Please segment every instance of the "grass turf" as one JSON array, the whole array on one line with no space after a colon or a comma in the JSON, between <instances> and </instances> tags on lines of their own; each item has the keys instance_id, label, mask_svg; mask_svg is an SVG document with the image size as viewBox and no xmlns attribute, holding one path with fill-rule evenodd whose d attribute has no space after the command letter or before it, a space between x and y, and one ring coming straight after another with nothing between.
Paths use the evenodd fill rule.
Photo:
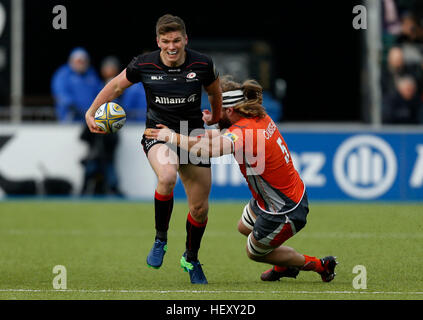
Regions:
<instances>
[{"instance_id":1,"label":"grass turf","mask_svg":"<svg viewBox=\"0 0 423 320\"><path fill-rule=\"evenodd\" d=\"M258 276L269 266L250 261L245 252L246 238L235 231L244 203L212 202L210 206L209 220L200 251L199 257L209 282L207 286L190 284L188 273L183 272L179 264L185 245L185 223L188 210L184 202L176 202L169 229L168 249L163 266L158 270L147 267L145 260L153 242L154 234L154 218L152 203L97 201L0 201L0 299L131 299L154 300L239 300L334 299L421 300L423 296L423 278L420 270L423 242L423 206L399 204L335 204L312 203L306 227L285 243L301 253L319 257L334 255L338 257L337 276L331 283L323 283L315 272L301 272L297 279L285 279L272 283L262 282ZM52 283L55 275L52 268L57 265L65 265L67 273L67 290L54 290ZM367 289L355 290L352 284L354 278L353 267L362 264L367 270Z\"/></svg>"}]
</instances>

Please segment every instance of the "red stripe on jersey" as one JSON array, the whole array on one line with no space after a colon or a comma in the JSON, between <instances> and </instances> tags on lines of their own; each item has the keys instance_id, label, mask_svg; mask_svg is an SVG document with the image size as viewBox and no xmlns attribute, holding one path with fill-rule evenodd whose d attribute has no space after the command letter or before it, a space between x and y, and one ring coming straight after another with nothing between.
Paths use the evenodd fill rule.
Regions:
<instances>
[{"instance_id":1,"label":"red stripe on jersey","mask_svg":"<svg viewBox=\"0 0 423 320\"><path fill-rule=\"evenodd\" d=\"M194 62L192 63L185 68L186 69L187 69L191 66L195 64L199 64L208 65L208 63L202 62Z\"/></svg>"},{"instance_id":2,"label":"red stripe on jersey","mask_svg":"<svg viewBox=\"0 0 423 320\"><path fill-rule=\"evenodd\" d=\"M161 70L164 70L162 68L157 65L153 63L140 63L138 64L139 66L146 65L152 65Z\"/></svg>"}]
</instances>

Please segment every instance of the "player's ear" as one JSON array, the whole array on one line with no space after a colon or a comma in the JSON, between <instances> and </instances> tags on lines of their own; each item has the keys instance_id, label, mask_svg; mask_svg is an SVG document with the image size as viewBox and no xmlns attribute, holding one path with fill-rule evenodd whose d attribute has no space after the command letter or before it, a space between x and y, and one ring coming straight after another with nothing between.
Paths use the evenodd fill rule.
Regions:
<instances>
[{"instance_id":1,"label":"player's ear","mask_svg":"<svg viewBox=\"0 0 423 320\"><path fill-rule=\"evenodd\" d=\"M160 49L160 41L158 35L156 38L157 45Z\"/></svg>"}]
</instances>

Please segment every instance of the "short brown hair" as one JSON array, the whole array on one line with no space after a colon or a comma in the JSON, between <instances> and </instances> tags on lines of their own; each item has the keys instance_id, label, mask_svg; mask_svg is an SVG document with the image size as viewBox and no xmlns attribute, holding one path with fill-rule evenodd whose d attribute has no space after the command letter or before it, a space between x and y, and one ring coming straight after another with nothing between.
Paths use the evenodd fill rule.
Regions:
<instances>
[{"instance_id":1,"label":"short brown hair","mask_svg":"<svg viewBox=\"0 0 423 320\"><path fill-rule=\"evenodd\" d=\"M179 17L178 16L174 16L170 14L165 14L159 18L156 24L156 33L157 37L160 35L162 35L170 32L179 31L185 36L186 34L186 29L184 21Z\"/></svg>"}]
</instances>

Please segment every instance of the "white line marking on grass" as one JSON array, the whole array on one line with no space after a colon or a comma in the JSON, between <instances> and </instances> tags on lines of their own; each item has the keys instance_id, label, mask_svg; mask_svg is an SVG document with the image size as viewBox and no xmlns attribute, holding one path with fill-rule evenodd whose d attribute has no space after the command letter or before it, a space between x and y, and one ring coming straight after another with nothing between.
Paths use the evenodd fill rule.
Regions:
<instances>
[{"instance_id":1,"label":"white line marking on grass","mask_svg":"<svg viewBox=\"0 0 423 320\"><path fill-rule=\"evenodd\" d=\"M91 289L69 289L63 290L41 289L0 289L0 292L9 292L42 293L62 292L77 293L147 293L168 294L175 293L214 294L234 293L241 294L365 294L376 295L380 294L395 295L423 295L423 292L406 292L384 291L312 291L297 290L287 291L271 290L267 291L263 290L138 290L124 289L120 290L116 289L101 289L97 290Z\"/></svg>"},{"instance_id":2,"label":"white line marking on grass","mask_svg":"<svg viewBox=\"0 0 423 320\"><path fill-rule=\"evenodd\" d=\"M16 229L0 229L0 235L19 236L21 235L26 236L39 236L43 235L58 236L101 236L108 237L112 236L121 237L135 237L150 236L150 234L136 233L130 233L126 230L108 230L100 231L72 229L55 230L47 229L30 229L26 230ZM421 233L408 232L388 233L374 233L352 232L306 232L299 234L302 238L331 239L401 239L406 240L419 239L423 239L423 234ZM239 234L235 232L230 235L226 232L210 230L207 234L208 237L234 237L238 238ZM184 237L186 233L175 231L169 232L173 236L179 236Z\"/></svg>"}]
</instances>

